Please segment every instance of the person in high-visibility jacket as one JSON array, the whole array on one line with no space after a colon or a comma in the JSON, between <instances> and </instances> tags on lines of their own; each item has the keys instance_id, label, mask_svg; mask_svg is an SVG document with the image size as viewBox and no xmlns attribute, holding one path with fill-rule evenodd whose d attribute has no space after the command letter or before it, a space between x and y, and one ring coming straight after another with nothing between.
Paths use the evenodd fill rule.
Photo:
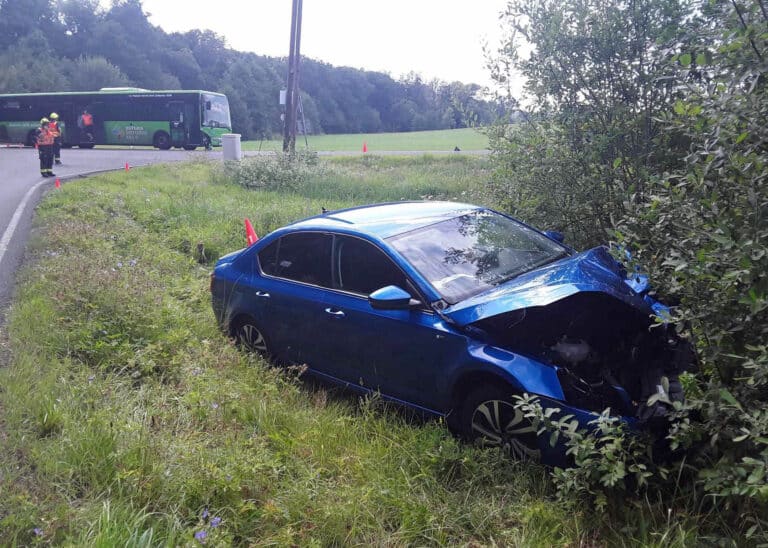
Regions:
<instances>
[{"instance_id":1,"label":"person in high-visibility jacket","mask_svg":"<svg viewBox=\"0 0 768 548\"><path fill-rule=\"evenodd\" d=\"M61 164L61 159L60 155L61 147L61 129L58 122L59 116L56 112L52 112L49 117L50 120L49 125L49 129L54 132L53 157L55 164Z\"/></svg>"},{"instance_id":2,"label":"person in high-visibility jacket","mask_svg":"<svg viewBox=\"0 0 768 548\"><path fill-rule=\"evenodd\" d=\"M84 109L79 117L77 122L81 135L81 141L88 143L94 142L94 133L93 135L94 123L93 116L89 113L87 109Z\"/></svg>"},{"instance_id":3,"label":"person in high-visibility jacket","mask_svg":"<svg viewBox=\"0 0 768 548\"><path fill-rule=\"evenodd\" d=\"M37 131L37 145L40 163L40 172L43 177L51 177L56 175L52 172L53 159L53 146L55 137L55 133L50 130L48 117L40 120L40 127Z\"/></svg>"}]
</instances>

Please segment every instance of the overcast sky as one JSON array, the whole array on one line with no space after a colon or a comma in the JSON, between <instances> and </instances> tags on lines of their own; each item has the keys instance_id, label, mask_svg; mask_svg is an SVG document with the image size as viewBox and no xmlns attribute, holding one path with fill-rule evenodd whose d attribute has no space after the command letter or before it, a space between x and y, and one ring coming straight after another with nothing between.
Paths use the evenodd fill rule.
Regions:
<instances>
[{"instance_id":1,"label":"overcast sky","mask_svg":"<svg viewBox=\"0 0 768 548\"><path fill-rule=\"evenodd\" d=\"M366 70L386 72L396 78L415 70L425 78L491 85L482 50L484 41L496 47L501 37L499 15L507 4L505 0L304 0L303 7L301 54L337 66L349 66ZM184 31L192 29L209 29L224 36L230 48L270 56L287 56L289 48L292 0L216 0L203 3L189 0L143 0L144 11L150 14L150 21L167 32Z\"/></svg>"}]
</instances>

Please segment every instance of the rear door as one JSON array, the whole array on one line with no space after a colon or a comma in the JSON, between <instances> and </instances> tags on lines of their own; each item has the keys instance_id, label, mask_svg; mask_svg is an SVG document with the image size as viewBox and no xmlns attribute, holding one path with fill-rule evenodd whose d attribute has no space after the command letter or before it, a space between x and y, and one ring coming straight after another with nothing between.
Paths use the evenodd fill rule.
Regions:
<instances>
[{"instance_id":1,"label":"rear door","mask_svg":"<svg viewBox=\"0 0 768 548\"><path fill-rule=\"evenodd\" d=\"M263 327L271 339L277 354L289 363L307 363L311 365L323 363L326 359L321 343L324 335L319 329L325 314L323 302L331 282L331 255L332 237L328 234L317 232L299 232L285 235L273 242L259 253L258 258L262 275L255 279L256 286L252 287L254 307L266 308L267 324Z\"/></svg>"}]
</instances>

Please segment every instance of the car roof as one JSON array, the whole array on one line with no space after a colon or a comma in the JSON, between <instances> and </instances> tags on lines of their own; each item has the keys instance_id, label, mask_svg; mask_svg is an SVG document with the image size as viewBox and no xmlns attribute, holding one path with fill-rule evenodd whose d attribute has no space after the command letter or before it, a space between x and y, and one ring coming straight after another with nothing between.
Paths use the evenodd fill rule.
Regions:
<instances>
[{"instance_id":1,"label":"car roof","mask_svg":"<svg viewBox=\"0 0 768 548\"><path fill-rule=\"evenodd\" d=\"M480 206L453 202L427 201L412 201L375 204L328 212L293 223L289 227L303 229L331 229L361 233L383 239L459 216L468 212L480 210Z\"/></svg>"}]
</instances>

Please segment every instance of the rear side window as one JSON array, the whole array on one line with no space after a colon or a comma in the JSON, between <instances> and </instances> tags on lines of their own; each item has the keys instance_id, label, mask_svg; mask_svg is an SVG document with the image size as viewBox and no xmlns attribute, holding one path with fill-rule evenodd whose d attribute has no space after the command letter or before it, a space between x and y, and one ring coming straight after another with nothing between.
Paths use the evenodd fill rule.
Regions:
<instances>
[{"instance_id":1,"label":"rear side window","mask_svg":"<svg viewBox=\"0 0 768 548\"><path fill-rule=\"evenodd\" d=\"M331 265L332 238L329 234L309 232L284 235L261 251L258 256L261 269L264 274L319 286L328 287L332 286Z\"/></svg>"}]
</instances>

